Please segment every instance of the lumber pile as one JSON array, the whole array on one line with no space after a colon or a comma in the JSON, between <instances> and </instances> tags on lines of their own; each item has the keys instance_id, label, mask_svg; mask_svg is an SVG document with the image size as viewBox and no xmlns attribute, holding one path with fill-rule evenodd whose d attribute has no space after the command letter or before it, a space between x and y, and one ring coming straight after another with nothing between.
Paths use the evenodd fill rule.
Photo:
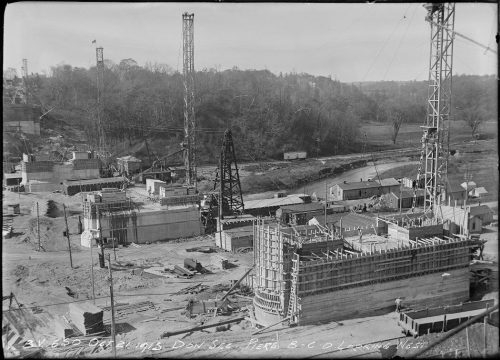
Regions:
<instances>
[{"instance_id":1,"label":"lumber pile","mask_svg":"<svg viewBox=\"0 0 500 360\"><path fill-rule=\"evenodd\" d=\"M115 305L115 318L119 318L134 313L143 312L151 309L155 309L154 303L150 301L142 301L144 302L139 302L132 304L121 304ZM107 311L111 311L111 306L107 306L102 308L102 310Z\"/></svg>"},{"instance_id":2,"label":"lumber pile","mask_svg":"<svg viewBox=\"0 0 500 360\"><path fill-rule=\"evenodd\" d=\"M57 337L62 339L66 339L70 337L74 336L74 332L72 326L65 321L65 320L61 318L57 318L55 319L54 320L54 330Z\"/></svg>"},{"instance_id":3,"label":"lumber pile","mask_svg":"<svg viewBox=\"0 0 500 360\"><path fill-rule=\"evenodd\" d=\"M184 288L173 294L173 295L190 294L197 294L209 288L209 286L198 283L198 284Z\"/></svg>"},{"instance_id":4,"label":"lumber pile","mask_svg":"<svg viewBox=\"0 0 500 360\"><path fill-rule=\"evenodd\" d=\"M177 265L174 265L174 272L178 275L185 277L192 278L190 277L194 276L194 273L184 268Z\"/></svg>"},{"instance_id":5,"label":"lumber pile","mask_svg":"<svg viewBox=\"0 0 500 360\"><path fill-rule=\"evenodd\" d=\"M103 311L99 308L92 304L88 303L69 303L69 313L71 320L76 327L81 331L83 335L88 335L98 333L103 331Z\"/></svg>"}]
</instances>

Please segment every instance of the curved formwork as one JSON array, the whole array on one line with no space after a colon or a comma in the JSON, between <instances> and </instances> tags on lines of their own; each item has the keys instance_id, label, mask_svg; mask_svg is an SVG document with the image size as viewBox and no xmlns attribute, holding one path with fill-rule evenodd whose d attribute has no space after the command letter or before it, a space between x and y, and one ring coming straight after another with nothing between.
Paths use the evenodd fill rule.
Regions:
<instances>
[{"instance_id":1,"label":"curved formwork","mask_svg":"<svg viewBox=\"0 0 500 360\"><path fill-rule=\"evenodd\" d=\"M320 229L309 226L281 227L277 224L265 224L260 221L254 229L254 258L256 266L254 309L257 322L263 325L270 325L288 317L294 322L300 325L312 324L373 315L391 309L396 298L401 298L406 306L419 307L434 304L453 304L466 301L469 295L469 268L471 249L478 245L471 239L437 238L410 240L403 243L399 242L391 249L386 242L383 248L372 246L366 251L361 247L343 247L342 242Z\"/></svg>"}]
</instances>

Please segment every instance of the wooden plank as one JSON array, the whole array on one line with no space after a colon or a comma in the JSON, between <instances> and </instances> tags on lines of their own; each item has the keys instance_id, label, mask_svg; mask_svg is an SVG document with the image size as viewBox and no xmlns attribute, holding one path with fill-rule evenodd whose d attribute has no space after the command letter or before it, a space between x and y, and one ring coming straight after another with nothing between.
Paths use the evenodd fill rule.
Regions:
<instances>
[{"instance_id":1,"label":"wooden plank","mask_svg":"<svg viewBox=\"0 0 500 360\"><path fill-rule=\"evenodd\" d=\"M220 322L214 324L204 325L176 331L170 332L165 332L161 334L161 338L169 337L172 336L180 334L188 333L214 327L228 324L241 321L245 319L245 317L239 317L237 318L228 320Z\"/></svg>"}]
</instances>

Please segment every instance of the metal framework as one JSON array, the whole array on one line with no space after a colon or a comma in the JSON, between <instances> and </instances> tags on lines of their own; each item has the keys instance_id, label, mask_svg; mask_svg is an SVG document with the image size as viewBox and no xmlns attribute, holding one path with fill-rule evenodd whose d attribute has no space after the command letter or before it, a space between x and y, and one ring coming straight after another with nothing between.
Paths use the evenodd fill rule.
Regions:
<instances>
[{"instance_id":1,"label":"metal framework","mask_svg":"<svg viewBox=\"0 0 500 360\"><path fill-rule=\"evenodd\" d=\"M182 17L183 21L183 72L184 94L184 130L185 136L184 145L185 151L184 158L184 162L186 170L186 182L188 186L194 186L196 190L197 182L196 155L196 143L195 132L196 126L194 104L194 42L194 14L183 13Z\"/></svg>"},{"instance_id":2,"label":"metal framework","mask_svg":"<svg viewBox=\"0 0 500 360\"><path fill-rule=\"evenodd\" d=\"M203 221L206 233L210 233L216 231L216 222L215 218L223 219L225 216L229 216L241 214L244 210L244 206L237 164L231 130L227 129L225 132L221 148L221 152L219 162L219 166L216 171L216 176L214 182L213 191L209 193L209 208L203 212Z\"/></svg>"},{"instance_id":3,"label":"metal framework","mask_svg":"<svg viewBox=\"0 0 500 360\"><path fill-rule=\"evenodd\" d=\"M442 174L446 175L446 161L442 160L448 156L443 149L443 141L447 136L447 128L451 112L453 41L453 36L455 9L455 3L432 3L424 5L428 11L426 19L431 25L429 80L427 112L426 123L423 128L421 159L417 177L417 185L423 173L425 190L424 212L433 211L438 202L438 198L442 184ZM414 205L416 201L416 193L415 191Z\"/></svg>"},{"instance_id":4,"label":"metal framework","mask_svg":"<svg viewBox=\"0 0 500 360\"><path fill-rule=\"evenodd\" d=\"M28 74L28 63L27 59L22 59L22 75L23 79L24 95L24 100L23 98L24 103L28 104L29 102L29 95Z\"/></svg>"},{"instance_id":5,"label":"metal framework","mask_svg":"<svg viewBox=\"0 0 500 360\"><path fill-rule=\"evenodd\" d=\"M103 105L104 77L104 70L103 47L96 47L96 58L97 94L97 133L98 139L97 144L100 157L104 157L105 147L105 133L103 127L102 121Z\"/></svg>"},{"instance_id":6,"label":"metal framework","mask_svg":"<svg viewBox=\"0 0 500 360\"><path fill-rule=\"evenodd\" d=\"M219 186L219 217L222 218L227 215L235 215L244 211L244 207L239 176L231 130L227 129L225 132L221 152L219 170L216 177L214 189L215 191L217 186Z\"/></svg>"}]
</instances>

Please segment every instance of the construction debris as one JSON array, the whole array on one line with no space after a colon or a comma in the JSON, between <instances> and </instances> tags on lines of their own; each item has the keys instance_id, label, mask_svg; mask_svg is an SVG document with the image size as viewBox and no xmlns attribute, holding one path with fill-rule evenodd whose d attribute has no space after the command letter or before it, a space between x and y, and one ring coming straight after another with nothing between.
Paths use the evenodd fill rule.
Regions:
<instances>
[{"instance_id":1,"label":"construction debris","mask_svg":"<svg viewBox=\"0 0 500 360\"><path fill-rule=\"evenodd\" d=\"M188 270L177 265L174 265L174 272L179 275L183 277L187 277L190 278L194 276L195 274L192 272Z\"/></svg>"},{"instance_id":2,"label":"construction debris","mask_svg":"<svg viewBox=\"0 0 500 360\"><path fill-rule=\"evenodd\" d=\"M103 331L103 310L89 303L69 303L69 313L72 321L75 325L82 333L84 335L88 335L97 333Z\"/></svg>"},{"instance_id":3,"label":"construction debris","mask_svg":"<svg viewBox=\"0 0 500 360\"><path fill-rule=\"evenodd\" d=\"M121 304L115 305L115 318L122 317L126 315L134 313L143 312L151 309L155 309L154 303L150 301L145 301L132 304ZM111 306L107 306L102 308L102 310L107 311L111 311Z\"/></svg>"},{"instance_id":4,"label":"construction debris","mask_svg":"<svg viewBox=\"0 0 500 360\"><path fill-rule=\"evenodd\" d=\"M214 300L209 300L205 301L201 300L190 300L186 307L188 317L191 317L192 315L203 314L214 312L220 309L223 312L227 312L228 308L227 299L226 301Z\"/></svg>"},{"instance_id":5,"label":"construction debris","mask_svg":"<svg viewBox=\"0 0 500 360\"><path fill-rule=\"evenodd\" d=\"M209 286L208 286L200 283L195 285L184 288L177 292L172 295L189 294L196 294L201 292L209 288Z\"/></svg>"},{"instance_id":6,"label":"construction debris","mask_svg":"<svg viewBox=\"0 0 500 360\"><path fill-rule=\"evenodd\" d=\"M211 246L204 246L200 247L195 247L187 249L186 248L186 252L197 252L208 253L212 253L217 251L216 248L215 248Z\"/></svg>"},{"instance_id":7,"label":"construction debris","mask_svg":"<svg viewBox=\"0 0 500 360\"><path fill-rule=\"evenodd\" d=\"M75 335L72 327L68 322L61 318L55 318L54 321L54 329L55 333L58 338L65 339L71 337Z\"/></svg>"},{"instance_id":8,"label":"construction debris","mask_svg":"<svg viewBox=\"0 0 500 360\"><path fill-rule=\"evenodd\" d=\"M194 271L202 272L203 271L203 267L201 264L201 263L194 259L190 258L186 258L185 260L184 258L184 267L189 270Z\"/></svg>"},{"instance_id":9,"label":"construction debris","mask_svg":"<svg viewBox=\"0 0 500 360\"><path fill-rule=\"evenodd\" d=\"M209 325L204 325L191 328L177 331L170 332L166 332L161 335L161 339L162 338L168 337L180 334L189 333L213 327L215 327L232 323L239 322L245 319L245 317L240 317L236 318Z\"/></svg>"}]
</instances>

